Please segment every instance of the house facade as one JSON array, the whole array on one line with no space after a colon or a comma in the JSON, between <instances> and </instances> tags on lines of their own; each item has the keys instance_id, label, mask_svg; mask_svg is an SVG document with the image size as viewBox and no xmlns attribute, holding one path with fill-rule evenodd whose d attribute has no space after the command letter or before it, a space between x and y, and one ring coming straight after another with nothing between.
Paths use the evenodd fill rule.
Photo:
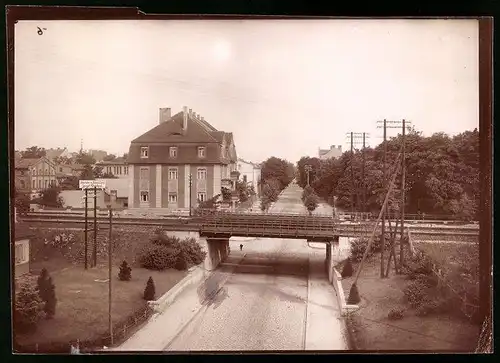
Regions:
<instances>
[{"instance_id":1,"label":"house facade","mask_svg":"<svg viewBox=\"0 0 500 363\"><path fill-rule=\"evenodd\" d=\"M342 154L342 147L341 145L335 146L337 145L332 145L331 144L330 149L325 150L321 149L319 149L318 156L319 159L324 160L332 158L337 158L341 156Z\"/></svg>"},{"instance_id":2,"label":"house facade","mask_svg":"<svg viewBox=\"0 0 500 363\"><path fill-rule=\"evenodd\" d=\"M255 192L258 192L258 185L261 175L261 169L259 164L255 163L239 158L238 160L237 169L240 173L240 179L249 185L253 186Z\"/></svg>"},{"instance_id":3,"label":"house facade","mask_svg":"<svg viewBox=\"0 0 500 363\"><path fill-rule=\"evenodd\" d=\"M125 179L129 179L129 169L127 161L123 158L119 157L111 161L101 161L96 163L96 166L102 167L102 172L106 174L116 176L114 177Z\"/></svg>"},{"instance_id":4,"label":"house facade","mask_svg":"<svg viewBox=\"0 0 500 363\"><path fill-rule=\"evenodd\" d=\"M24 192L29 192L34 193L50 187L58 185L56 174L56 167L54 163L45 157L34 159L23 158L15 160L15 184L18 189Z\"/></svg>"},{"instance_id":5,"label":"house facade","mask_svg":"<svg viewBox=\"0 0 500 363\"><path fill-rule=\"evenodd\" d=\"M30 238L32 237L32 233L27 225L20 223L15 223L14 234L14 250L12 254L14 257L15 262L14 267L14 275L16 278L30 272Z\"/></svg>"},{"instance_id":6,"label":"house facade","mask_svg":"<svg viewBox=\"0 0 500 363\"><path fill-rule=\"evenodd\" d=\"M232 133L219 131L207 122L203 117L184 106L183 111L171 116L171 108L160 108L159 125L132 141L130 147L128 155L129 179L129 195L128 202L129 208L152 209L165 209L169 211L186 211L197 206L198 202L205 201L221 193L221 188L225 180L229 180L231 172L236 170L237 155Z\"/></svg>"}]
</instances>

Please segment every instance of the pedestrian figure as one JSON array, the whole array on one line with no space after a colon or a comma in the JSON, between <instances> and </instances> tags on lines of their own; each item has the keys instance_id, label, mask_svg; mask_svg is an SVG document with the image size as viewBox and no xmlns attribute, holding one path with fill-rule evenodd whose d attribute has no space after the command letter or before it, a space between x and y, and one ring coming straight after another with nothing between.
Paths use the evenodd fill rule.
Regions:
<instances>
[{"instance_id":1,"label":"pedestrian figure","mask_svg":"<svg viewBox=\"0 0 500 363\"><path fill-rule=\"evenodd\" d=\"M79 340L78 339L74 345L72 342L71 347L70 353L73 354L80 354Z\"/></svg>"},{"instance_id":2,"label":"pedestrian figure","mask_svg":"<svg viewBox=\"0 0 500 363\"><path fill-rule=\"evenodd\" d=\"M240 251L242 251L243 245L244 244L240 244Z\"/></svg>"}]
</instances>

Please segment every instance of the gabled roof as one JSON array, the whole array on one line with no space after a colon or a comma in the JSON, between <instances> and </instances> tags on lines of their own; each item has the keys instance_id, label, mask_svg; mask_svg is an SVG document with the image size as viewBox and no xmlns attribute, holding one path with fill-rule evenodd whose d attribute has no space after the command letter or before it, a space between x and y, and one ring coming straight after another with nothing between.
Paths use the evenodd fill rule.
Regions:
<instances>
[{"instance_id":1,"label":"gabled roof","mask_svg":"<svg viewBox=\"0 0 500 363\"><path fill-rule=\"evenodd\" d=\"M96 162L96 164L101 165L113 165L117 164L122 165L127 163L127 159L126 161L123 157L117 157L116 159L110 160L104 161L104 160Z\"/></svg>"},{"instance_id":2,"label":"gabled roof","mask_svg":"<svg viewBox=\"0 0 500 363\"><path fill-rule=\"evenodd\" d=\"M158 125L132 141L132 143L163 143L175 142L196 143L221 143L224 132L219 131L207 122L188 114L187 130L184 135L182 127L183 123L183 112L179 112L165 122Z\"/></svg>"},{"instance_id":3,"label":"gabled roof","mask_svg":"<svg viewBox=\"0 0 500 363\"><path fill-rule=\"evenodd\" d=\"M17 158L19 159L15 159L15 168L23 169L28 168L38 163L42 158Z\"/></svg>"},{"instance_id":4,"label":"gabled roof","mask_svg":"<svg viewBox=\"0 0 500 363\"><path fill-rule=\"evenodd\" d=\"M53 159L60 156L66 149L67 148L59 148L55 149L50 149L46 150L46 152L45 156L49 159Z\"/></svg>"}]
</instances>

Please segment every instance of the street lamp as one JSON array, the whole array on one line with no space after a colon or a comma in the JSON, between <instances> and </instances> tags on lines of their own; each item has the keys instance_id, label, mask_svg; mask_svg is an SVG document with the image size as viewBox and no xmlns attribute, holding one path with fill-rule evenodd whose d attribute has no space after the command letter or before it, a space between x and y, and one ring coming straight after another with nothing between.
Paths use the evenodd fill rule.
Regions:
<instances>
[{"instance_id":1,"label":"street lamp","mask_svg":"<svg viewBox=\"0 0 500 363\"><path fill-rule=\"evenodd\" d=\"M304 170L306 171L307 175L307 184L309 187L310 183L310 173L312 170L312 166L310 165L305 165Z\"/></svg>"},{"instance_id":2,"label":"street lamp","mask_svg":"<svg viewBox=\"0 0 500 363\"><path fill-rule=\"evenodd\" d=\"M191 218L192 214L192 174L189 174L189 215Z\"/></svg>"}]
</instances>

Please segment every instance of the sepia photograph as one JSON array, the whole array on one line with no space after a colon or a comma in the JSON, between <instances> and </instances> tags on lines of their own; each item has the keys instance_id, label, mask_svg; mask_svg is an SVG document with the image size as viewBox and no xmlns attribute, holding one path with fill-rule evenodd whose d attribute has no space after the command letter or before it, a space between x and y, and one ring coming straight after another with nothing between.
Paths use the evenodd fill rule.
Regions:
<instances>
[{"instance_id":1,"label":"sepia photograph","mask_svg":"<svg viewBox=\"0 0 500 363\"><path fill-rule=\"evenodd\" d=\"M295 19L209 18L145 19L139 20L19 20L13 25L12 116L10 165L13 215L11 225L13 354L119 354L211 352L235 353L256 352L328 353L363 352L477 353L491 352L491 310L491 292L481 293L480 245L491 243L483 232L481 188L481 165L489 155L480 155L480 107L480 19L457 19Z\"/></svg>"}]
</instances>

